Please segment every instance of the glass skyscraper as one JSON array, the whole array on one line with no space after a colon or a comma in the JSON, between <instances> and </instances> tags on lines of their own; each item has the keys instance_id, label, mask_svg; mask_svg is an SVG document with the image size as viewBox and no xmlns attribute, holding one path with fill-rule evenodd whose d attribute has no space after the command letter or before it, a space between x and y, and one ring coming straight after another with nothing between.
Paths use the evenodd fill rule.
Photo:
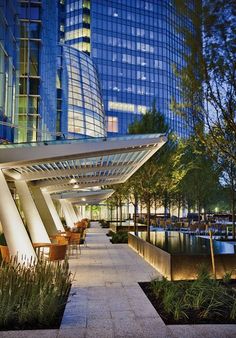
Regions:
<instances>
[{"instance_id":1,"label":"glass skyscraper","mask_svg":"<svg viewBox=\"0 0 236 338\"><path fill-rule=\"evenodd\" d=\"M58 32L57 21L57 1L39 0L21 0L19 5L20 7L20 77L19 103L18 129L17 140L20 142L26 141L47 140L55 137L56 133L56 105L57 101L56 82L56 65Z\"/></svg>"},{"instance_id":2,"label":"glass skyscraper","mask_svg":"<svg viewBox=\"0 0 236 338\"><path fill-rule=\"evenodd\" d=\"M184 64L183 55L187 50L179 28L185 27L195 29L187 12L178 14L173 0L53 0L0 0L0 138L12 141L18 142L48 140L61 137L104 136L105 111L108 135L126 134L130 123L139 118L151 107L155 99L157 108L164 116L171 129L181 136L188 136L189 130L182 119L171 111L170 104L172 97L181 102L181 95L179 82L174 73L174 65L181 68ZM188 0L189 10L197 14L200 1Z\"/></svg>"},{"instance_id":3,"label":"glass skyscraper","mask_svg":"<svg viewBox=\"0 0 236 338\"><path fill-rule=\"evenodd\" d=\"M182 67L184 63L183 54L187 50L180 32L180 27L183 26L194 29L187 13L178 14L173 0L66 0L65 43L85 52L90 55L98 69L106 114L108 133L126 134L128 130L128 125L147 111L155 98L157 109L165 115L166 121L172 130L182 136L187 136L189 132L183 120L172 112L170 108L171 99L182 100L178 80L174 73L173 66ZM190 11L196 12L200 1L188 0Z\"/></svg>"},{"instance_id":4,"label":"glass skyscraper","mask_svg":"<svg viewBox=\"0 0 236 338\"><path fill-rule=\"evenodd\" d=\"M17 13L18 13L17 6L17 0L1 0L0 3L0 142L12 142L14 138L15 125L17 122L17 102L15 99L18 89L18 76L17 72L19 51L18 47L19 25Z\"/></svg>"},{"instance_id":5,"label":"glass skyscraper","mask_svg":"<svg viewBox=\"0 0 236 338\"><path fill-rule=\"evenodd\" d=\"M1 0L0 5L0 139L9 142L26 142L51 140L61 138L102 137L106 136L105 125L105 117L97 71L92 60L87 54L67 45L63 45L64 39L64 32L65 8L63 0L8 0Z\"/></svg>"}]
</instances>

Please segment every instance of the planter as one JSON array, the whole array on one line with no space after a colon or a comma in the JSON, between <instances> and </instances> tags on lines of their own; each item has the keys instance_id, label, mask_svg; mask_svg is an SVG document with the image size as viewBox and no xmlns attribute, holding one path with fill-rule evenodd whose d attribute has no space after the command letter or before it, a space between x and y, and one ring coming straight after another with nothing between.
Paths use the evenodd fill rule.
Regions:
<instances>
[{"instance_id":1,"label":"planter","mask_svg":"<svg viewBox=\"0 0 236 338\"><path fill-rule=\"evenodd\" d=\"M212 269L211 264L211 259L210 254L187 254L189 253L173 254L168 252L138 237L133 234L129 233L128 236L128 243L130 247L134 250L156 269L164 276L169 280L187 280L196 279L198 269L200 265L204 265L208 267L209 271ZM216 254L215 256L216 274L216 278L221 279L228 272L232 272L232 278L236 278L236 254Z\"/></svg>"}]
</instances>

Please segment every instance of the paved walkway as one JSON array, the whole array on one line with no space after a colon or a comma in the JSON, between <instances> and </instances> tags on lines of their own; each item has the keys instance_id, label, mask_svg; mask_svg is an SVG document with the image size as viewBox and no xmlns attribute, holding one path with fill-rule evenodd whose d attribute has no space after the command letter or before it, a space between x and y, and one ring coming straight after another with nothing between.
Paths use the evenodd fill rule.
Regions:
<instances>
[{"instance_id":1,"label":"paved walkway","mask_svg":"<svg viewBox=\"0 0 236 338\"><path fill-rule=\"evenodd\" d=\"M0 338L124 338L196 338L200 337L209 338L236 338L236 325L165 325L139 286L137 282L150 280L161 275L126 245L118 244L114 245L110 243L109 238L105 235L107 231L100 228L97 223L93 223L87 237L87 247L82 247L82 254L77 258L71 258L70 263L71 270L76 273L76 279L71 290L70 298L65 310L60 330L9 331L0 332Z\"/></svg>"},{"instance_id":2,"label":"paved walkway","mask_svg":"<svg viewBox=\"0 0 236 338\"><path fill-rule=\"evenodd\" d=\"M236 325L178 325L166 326L161 319L147 298L138 284L138 282L147 281L159 276L158 272L154 269L125 244L112 245L106 235L107 229L101 229L97 223L93 223L88 232L87 239L87 247L83 248L81 256L77 259L71 259L70 264L71 270L76 273L75 280L70 297L70 301L66 307L61 327L59 331L58 338L78 338L82 337L89 338L124 338L128 337L137 338L178 337L185 338L198 337L203 335L207 338L236 337Z\"/></svg>"},{"instance_id":3,"label":"paved walkway","mask_svg":"<svg viewBox=\"0 0 236 338\"><path fill-rule=\"evenodd\" d=\"M99 337L103 338L110 337L157 337L156 332L157 324L164 338L168 330L162 322L147 298L137 283L139 281L146 281L161 275L125 244L119 244L115 245L111 244L109 239L106 235L107 229L101 229L97 223L93 223L88 232L87 239L87 248L83 248L81 256L77 259L70 259L70 266L72 271L76 273L73 291L77 294L71 297L71 301L66 308L66 310L61 327L59 337L78 337Z\"/></svg>"}]
</instances>

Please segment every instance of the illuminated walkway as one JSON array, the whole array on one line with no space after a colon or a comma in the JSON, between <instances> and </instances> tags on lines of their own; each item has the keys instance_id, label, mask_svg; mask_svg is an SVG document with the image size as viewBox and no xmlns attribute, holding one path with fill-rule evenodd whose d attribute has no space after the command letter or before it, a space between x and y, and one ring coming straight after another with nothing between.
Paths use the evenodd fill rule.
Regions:
<instances>
[{"instance_id":1,"label":"illuminated walkway","mask_svg":"<svg viewBox=\"0 0 236 338\"><path fill-rule=\"evenodd\" d=\"M110 243L109 239L106 235L107 229L101 229L97 224L93 224L87 236L87 241L88 247L83 249L81 257L70 261L70 266L73 272L76 272L76 279L73 290L77 294L71 298L71 303L67 306L62 325L59 337L67 337L67 333L73 329L75 337L117 337L155 337L156 326L162 326L164 331L166 331L155 311L137 283L139 281L148 281L159 274L126 245L122 244L114 245Z\"/></svg>"},{"instance_id":2,"label":"illuminated walkway","mask_svg":"<svg viewBox=\"0 0 236 338\"><path fill-rule=\"evenodd\" d=\"M110 337L124 338L129 337L136 338L179 337L183 338L204 336L217 338L224 337L236 337L236 325L232 326L213 326L208 325L207 328L202 325L176 326L166 326L156 312L138 284L141 281L147 281L158 276L158 273L147 263L125 244L111 244L106 234L107 230L99 227L95 222L90 229L87 238L88 248L82 248L82 255L77 259L70 259L70 266L72 271L76 273L76 280L70 294L77 293L70 297L70 301L66 308L58 338L77 338L81 337L102 338Z\"/></svg>"}]
</instances>

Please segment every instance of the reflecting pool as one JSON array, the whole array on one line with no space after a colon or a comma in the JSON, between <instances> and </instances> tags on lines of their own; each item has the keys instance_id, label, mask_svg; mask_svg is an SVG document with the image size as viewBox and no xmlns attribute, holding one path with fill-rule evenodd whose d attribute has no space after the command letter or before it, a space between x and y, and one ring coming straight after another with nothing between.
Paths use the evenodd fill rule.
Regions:
<instances>
[{"instance_id":1,"label":"reflecting pool","mask_svg":"<svg viewBox=\"0 0 236 338\"><path fill-rule=\"evenodd\" d=\"M201 237L175 231L152 231L150 235L150 242L157 247L171 254L203 255L205 254L210 255L210 240L206 238ZM236 246L230 243L213 240L214 254L236 254ZM139 232L138 236L144 240L146 240L147 234L146 232Z\"/></svg>"}]
</instances>

